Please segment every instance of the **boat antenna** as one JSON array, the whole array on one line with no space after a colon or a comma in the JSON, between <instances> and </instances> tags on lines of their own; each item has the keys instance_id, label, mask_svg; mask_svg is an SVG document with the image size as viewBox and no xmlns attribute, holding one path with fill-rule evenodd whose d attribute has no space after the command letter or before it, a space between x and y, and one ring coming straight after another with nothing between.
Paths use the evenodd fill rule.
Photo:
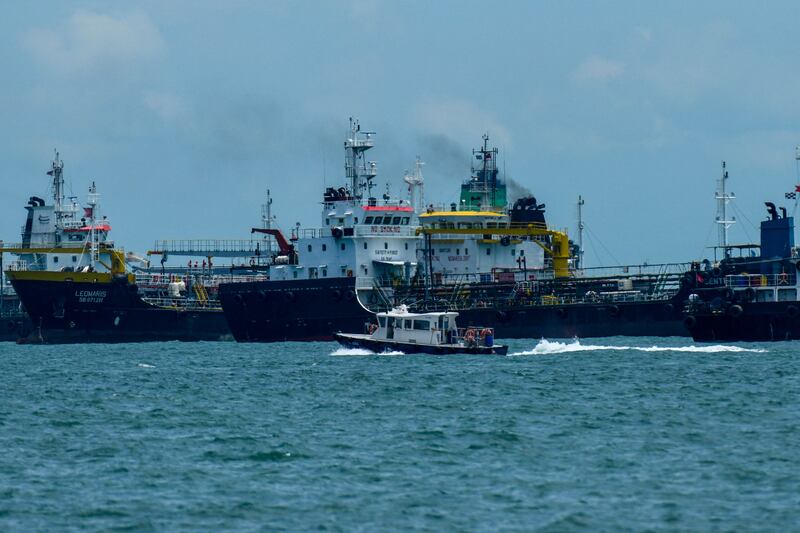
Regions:
<instances>
[{"instance_id":1,"label":"boat antenna","mask_svg":"<svg viewBox=\"0 0 800 533\"><path fill-rule=\"evenodd\" d=\"M728 231L731 226L737 222L734 216L728 219L727 212L727 206L730 201L735 199L735 194L726 192L726 183L728 179L728 173L726 169L726 162L722 161L722 168L715 197L717 201L717 211L716 222L719 228L719 240L718 245L723 251L723 258L728 259L730 256L730 252L728 238Z\"/></svg>"},{"instance_id":2,"label":"boat antenna","mask_svg":"<svg viewBox=\"0 0 800 533\"><path fill-rule=\"evenodd\" d=\"M262 204L261 208L262 216L262 227L265 229L271 229L273 220L271 212L271 206L273 201L271 197L271 193L270 189L267 189L266 200L265 204ZM269 235L265 235L266 245L267 250L271 255L272 251L272 239Z\"/></svg>"},{"instance_id":3,"label":"boat antenna","mask_svg":"<svg viewBox=\"0 0 800 533\"><path fill-rule=\"evenodd\" d=\"M89 207L86 211L90 229L90 267L94 270L96 262L99 260L95 229L95 222L97 214L96 211L99 195L96 191L96 186L94 180L89 188L88 203Z\"/></svg>"},{"instance_id":4,"label":"boat antenna","mask_svg":"<svg viewBox=\"0 0 800 533\"><path fill-rule=\"evenodd\" d=\"M424 210L424 179L422 173L422 167L424 163L418 155L415 164L415 168L413 174L406 173L403 179L408 185L409 193L409 199L411 206L415 212L420 213Z\"/></svg>"},{"instance_id":5,"label":"boat antenna","mask_svg":"<svg viewBox=\"0 0 800 533\"><path fill-rule=\"evenodd\" d=\"M795 198L795 203L793 211L793 217L796 214L798 206L798 201L797 194L800 193L800 146L796 146L795 158L796 164L796 184L794 193L795 193L794 200Z\"/></svg>"}]
</instances>

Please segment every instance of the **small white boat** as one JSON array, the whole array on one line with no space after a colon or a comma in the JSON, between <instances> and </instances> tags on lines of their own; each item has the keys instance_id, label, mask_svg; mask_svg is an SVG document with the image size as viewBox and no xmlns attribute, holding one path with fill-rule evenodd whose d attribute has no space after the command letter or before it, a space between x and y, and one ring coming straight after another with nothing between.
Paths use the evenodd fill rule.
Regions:
<instances>
[{"instance_id":1,"label":"small white boat","mask_svg":"<svg viewBox=\"0 0 800 533\"><path fill-rule=\"evenodd\" d=\"M338 333L334 334L335 339L344 346L350 348L362 348L377 352L396 350L406 353L450 354L455 353L480 354L507 354L508 346L494 344L494 329L473 327L465 328L458 328L456 322L457 312L410 313L406 307L402 305L390 311L376 314L377 324L370 324L368 333L364 334Z\"/></svg>"}]
</instances>

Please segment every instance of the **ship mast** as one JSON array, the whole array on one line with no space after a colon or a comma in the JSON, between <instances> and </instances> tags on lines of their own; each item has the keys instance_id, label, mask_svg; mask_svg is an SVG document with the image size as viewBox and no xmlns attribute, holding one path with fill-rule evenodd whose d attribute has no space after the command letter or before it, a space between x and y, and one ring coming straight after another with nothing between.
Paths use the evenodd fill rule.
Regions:
<instances>
[{"instance_id":1,"label":"ship mast","mask_svg":"<svg viewBox=\"0 0 800 533\"><path fill-rule=\"evenodd\" d=\"M55 158L51 164L51 170L46 173L53 178L52 185L53 191L54 207L55 221L56 229L63 229L63 203L65 198L64 191L63 162L59 157L59 151L55 150Z\"/></svg>"},{"instance_id":2,"label":"ship mast","mask_svg":"<svg viewBox=\"0 0 800 533\"><path fill-rule=\"evenodd\" d=\"M89 189L88 202L89 207L86 211L89 217L90 237L90 266L93 271L95 267L95 263L99 260L98 248L97 244L95 224L96 216L96 208L98 203L99 195L96 191L96 186L94 181Z\"/></svg>"},{"instance_id":3,"label":"ship mast","mask_svg":"<svg viewBox=\"0 0 800 533\"><path fill-rule=\"evenodd\" d=\"M489 149L488 144L489 137L488 133L482 136L484 142L482 148L473 151L474 158L472 167L473 179L474 184L472 190L481 194L481 204L478 210L491 210L495 203L495 196L497 181L497 173L496 160L498 151L497 148ZM476 160L481 162L477 169L475 165Z\"/></svg>"},{"instance_id":4,"label":"ship mast","mask_svg":"<svg viewBox=\"0 0 800 533\"><path fill-rule=\"evenodd\" d=\"M263 229L272 229L272 221L271 206L273 201L271 197L271 192L267 188L266 203L261 205L262 219L262 225ZM272 240L265 233L267 250L271 256L272 250Z\"/></svg>"},{"instance_id":5,"label":"ship mast","mask_svg":"<svg viewBox=\"0 0 800 533\"><path fill-rule=\"evenodd\" d=\"M415 212L420 213L424 210L424 180L422 174L422 166L424 165L419 156L417 156L413 175L406 174L406 175L403 179L409 186L409 199L411 206ZM419 190L419 194L417 196L417 190Z\"/></svg>"},{"instance_id":6,"label":"ship mast","mask_svg":"<svg viewBox=\"0 0 800 533\"><path fill-rule=\"evenodd\" d=\"M372 137L376 132L362 132L358 120L350 117L350 134L344 144L345 150L345 160L346 176L350 190L350 196L357 201L363 198L365 188L368 197L372 196L371 191L374 185L372 181L377 176L377 164L373 161L366 161L363 153L375 146Z\"/></svg>"},{"instance_id":7,"label":"ship mast","mask_svg":"<svg viewBox=\"0 0 800 533\"><path fill-rule=\"evenodd\" d=\"M580 194L579 196L577 206L578 226L577 224L578 233L577 231L578 245L578 263L576 266L578 269L583 267L583 263L582 259L584 254L583 243L583 235L584 225L582 217L582 208L585 203Z\"/></svg>"},{"instance_id":8,"label":"ship mast","mask_svg":"<svg viewBox=\"0 0 800 533\"><path fill-rule=\"evenodd\" d=\"M726 183L728 179L728 174L725 161L722 161L722 171L718 183L717 191L715 195L717 202L717 213L716 220L719 230L719 240L718 245L723 249L723 258L727 259L730 255L728 236L728 231L731 226L736 223L735 216L728 220L727 210L727 206L730 201L735 199L735 194L726 192Z\"/></svg>"}]
</instances>

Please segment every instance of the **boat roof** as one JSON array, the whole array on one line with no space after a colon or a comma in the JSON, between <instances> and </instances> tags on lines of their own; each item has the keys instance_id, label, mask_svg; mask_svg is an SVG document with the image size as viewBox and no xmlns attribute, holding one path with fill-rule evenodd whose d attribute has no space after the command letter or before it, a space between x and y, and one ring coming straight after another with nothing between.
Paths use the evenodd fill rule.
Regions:
<instances>
[{"instance_id":1,"label":"boat roof","mask_svg":"<svg viewBox=\"0 0 800 533\"><path fill-rule=\"evenodd\" d=\"M442 316L448 316L453 317L458 316L459 313L455 312L439 312L417 313L410 313L405 305L402 305L386 312L377 313L377 316L412 318L423 318L428 317L430 318Z\"/></svg>"}]
</instances>

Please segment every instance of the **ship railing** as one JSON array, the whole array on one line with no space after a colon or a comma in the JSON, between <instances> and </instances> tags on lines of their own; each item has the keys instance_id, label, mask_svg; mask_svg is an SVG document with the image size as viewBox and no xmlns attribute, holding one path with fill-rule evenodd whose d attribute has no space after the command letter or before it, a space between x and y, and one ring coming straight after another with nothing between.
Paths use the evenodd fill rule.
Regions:
<instances>
[{"instance_id":1,"label":"ship railing","mask_svg":"<svg viewBox=\"0 0 800 533\"><path fill-rule=\"evenodd\" d=\"M223 255L241 257L249 257L266 251L263 247L263 239L190 239L186 240L156 240L150 253L160 254L164 253L176 255L217 256Z\"/></svg>"},{"instance_id":2,"label":"ship railing","mask_svg":"<svg viewBox=\"0 0 800 533\"><path fill-rule=\"evenodd\" d=\"M64 248L70 248L72 249L86 247L88 253L88 245L85 241L77 242L73 242L66 240L59 242L44 242L16 243L0 241L0 252L11 249L31 249L42 250L54 253L59 253L59 249ZM114 242L109 240L105 240L97 243L101 253L106 249L115 249Z\"/></svg>"},{"instance_id":3,"label":"ship railing","mask_svg":"<svg viewBox=\"0 0 800 533\"><path fill-rule=\"evenodd\" d=\"M636 264L612 266L588 267L574 271L577 278L589 277L594 278L600 277L615 278L654 277L669 275L680 276L691 269L691 263L660 263L652 264L645 263L641 264Z\"/></svg>"},{"instance_id":4,"label":"ship railing","mask_svg":"<svg viewBox=\"0 0 800 533\"><path fill-rule=\"evenodd\" d=\"M725 286L731 288L736 289L752 287L757 287L794 286L797 282L797 276L793 273L781 273L779 274L742 274L728 275L724 277Z\"/></svg>"},{"instance_id":5,"label":"ship railing","mask_svg":"<svg viewBox=\"0 0 800 533\"><path fill-rule=\"evenodd\" d=\"M215 274L211 275L203 274L199 272L190 271L185 274L167 273L162 274L158 273L148 273L136 272L136 282L140 285L162 286L166 287L173 282L185 282L187 285L200 283L207 288L216 287L222 283L247 282L268 280L268 276L253 274L254 275L234 274Z\"/></svg>"},{"instance_id":6,"label":"ship railing","mask_svg":"<svg viewBox=\"0 0 800 533\"><path fill-rule=\"evenodd\" d=\"M213 310L221 310L221 306L218 300L213 298L206 300L200 300L192 298L182 297L175 298L165 297L154 297L142 296L141 299L145 302L152 305L163 308L179 309L184 310L200 309Z\"/></svg>"},{"instance_id":7,"label":"ship railing","mask_svg":"<svg viewBox=\"0 0 800 533\"><path fill-rule=\"evenodd\" d=\"M6 270L13 271L29 271L29 265L27 261L23 260L16 260L5 263Z\"/></svg>"}]
</instances>

